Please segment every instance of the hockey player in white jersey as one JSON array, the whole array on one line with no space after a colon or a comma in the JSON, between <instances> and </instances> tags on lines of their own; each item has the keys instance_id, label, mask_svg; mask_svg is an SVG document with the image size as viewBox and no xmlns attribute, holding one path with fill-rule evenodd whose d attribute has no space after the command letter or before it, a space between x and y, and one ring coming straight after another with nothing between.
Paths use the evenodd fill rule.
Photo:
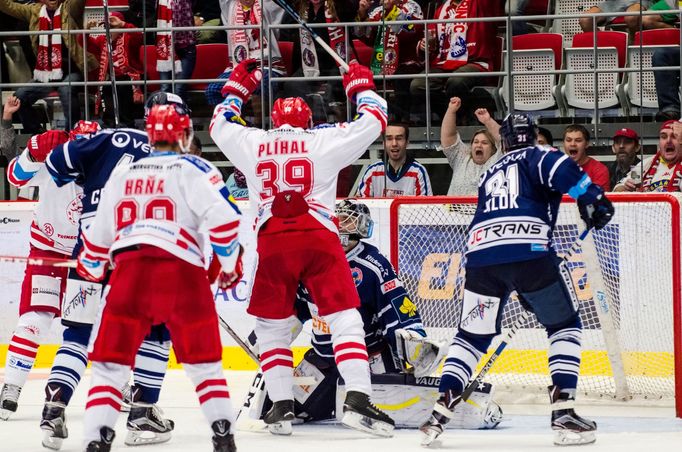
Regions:
<instances>
[{"instance_id":1,"label":"hockey player in white jersey","mask_svg":"<svg viewBox=\"0 0 682 452\"><path fill-rule=\"evenodd\" d=\"M260 84L262 74L255 60L247 60L237 66L223 89L227 96L224 102L216 107L210 129L214 142L246 177L251 202L258 215L256 222L259 257L248 312L257 318L255 331L259 340L261 363L268 392L274 403L264 419L267 424L282 424L281 433L291 433L290 421L294 418L293 381L292 328L298 323L294 310L295 294L300 281L307 287L330 328L336 364L346 384L347 391L342 422L349 427L381 436L391 436L394 425L392 419L370 402L371 387L362 320L357 309L360 303L339 239L334 207L338 172L361 156L387 126L386 101L375 93L372 72L367 68L353 63L342 80L348 97L357 103L358 118L352 122L313 128L310 107L300 98L278 99L273 105L272 118L275 129L268 131L246 127L240 116L242 106Z\"/></svg>"},{"instance_id":2,"label":"hockey player in white jersey","mask_svg":"<svg viewBox=\"0 0 682 452\"><path fill-rule=\"evenodd\" d=\"M56 146L69 141L69 134L63 131L51 130L30 138L24 151L10 162L7 174L9 183L19 188L38 187L40 199L34 213L30 231L30 245L29 258L44 259L69 259L75 245L81 208L82 189L72 182L58 188L46 169L45 160L50 151ZM27 265L21 291L18 322L9 344L5 367L5 378L0 397L0 419L6 420L17 410L19 395L34 364L40 340L49 332L53 318L60 315L62 298L66 285L67 267Z\"/></svg>"},{"instance_id":3,"label":"hockey player in white jersey","mask_svg":"<svg viewBox=\"0 0 682 452\"><path fill-rule=\"evenodd\" d=\"M230 289L241 278L241 248L237 240L240 213L223 182L220 172L209 162L197 156L187 155L192 137L192 123L185 111L171 104L153 107L147 119L149 142L154 148L150 156L128 165L119 165L106 183L94 221L83 233L84 247L78 257L78 273L90 281L102 281L110 261L115 265L109 284L103 293L104 307L89 347L92 370L91 386L86 403L84 443L87 451L109 451L114 437L114 427L121 405L121 389L129 377L137 350L153 324L165 323L170 332L176 354L196 388L202 411L212 428L214 452L234 452L234 414L222 368L222 349L214 300L205 268L199 229L207 230L211 246L222 267L218 282L222 289Z\"/></svg>"},{"instance_id":4,"label":"hockey player in white jersey","mask_svg":"<svg viewBox=\"0 0 682 452\"><path fill-rule=\"evenodd\" d=\"M526 115L508 115L503 122L500 131L506 153L480 178L477 210L470 226L465 268L466 274L460 322L444 364L440 387L441 396L435 405L431 416L421 427L423 434L422 445L431 445L452 417L453 409L463 401L461 396L479 361L488 348L494 336L500 333L503 310L510 293L515 291L525 309L532 311L546 330L549 341L548 361L552 385L548 389L552 406L551 425L556 434L554 442L558 445L588 444L595 441L596 422L576 415L574 410L581 355L582 326L579 315L579 305L570 274L552 246L552 237L562 194L567 194L576 200L580 213L588 228L602 229L611 219L615 210L600 187L592 182L587 174L564 154L550 147L536 146L536 128Z\"/></svg>"}]
</instances>

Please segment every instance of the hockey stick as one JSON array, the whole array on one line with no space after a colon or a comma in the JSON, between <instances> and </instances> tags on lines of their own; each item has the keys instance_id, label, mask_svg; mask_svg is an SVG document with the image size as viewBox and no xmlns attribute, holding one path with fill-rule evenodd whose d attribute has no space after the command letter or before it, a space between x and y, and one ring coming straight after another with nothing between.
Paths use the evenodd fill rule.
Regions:
<instances>
[{"instance_id":1,"label":"hockey stick","mask_svg":"<svg viewBox=\"0 0 682 452\"><path fill-rule=\"evenodd\" d=\"M314 29L309 26L292 7L284 0L274 0L275 3L283 9L299 24L308 31L315 41L331 56L344 71L348 72L348 64L316 33Z\"/></svg>"},{"instance_id":2,"label":"hockey stick","mask_svg":"<svg viewBox=\"0 0 682 452\"><path fill-rule=\"evenodd\" d=\"M109 56L108 61L108 69L110 78L112 93L112 100L114 112L114 120L115 128L119 128L119 109L118 98L115 74L113 58L112 59L113 49L109 20L110 16L109 11L108 0L103 0L104 16L104 23L106 39L107 51Z\"/></svg>"},{"instance_id":3,"label":"hockey stick","mask_svg":"<svg viewBox=\"0 0 682 452\"><path fill-rule=\"evenodd\" d=\"M14 256L2 255L0 258L0 263L26 263L27 265L42 266L64 267L69 268L76 268L78 262L74 259L46 258L34 258L19 256Z\"/></svg>"},{"instance_id":4,"label":"hockey stick","mask_svg":"<svg viewBox=\"0 0 682 452\"><path fill-rule=\"evenodd\" d=\"M483 383L483 379L490 370L496 361L510 342L516 333L526 322L531 313L524 308L519 316L516 320L495 350L490 356L488 360L478 373L468 384L464 389L461 396L462 400L467 401L476 388ZM584 230L574 242L568 252L562 257L565 262L581 247L583 242L591 230L589 228Z\"/></svg>"}]
</instances>

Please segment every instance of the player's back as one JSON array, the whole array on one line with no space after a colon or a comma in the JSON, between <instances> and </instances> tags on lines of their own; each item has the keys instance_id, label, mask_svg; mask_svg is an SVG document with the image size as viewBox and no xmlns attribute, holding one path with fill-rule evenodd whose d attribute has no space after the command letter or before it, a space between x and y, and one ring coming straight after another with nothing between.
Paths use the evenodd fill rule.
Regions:
<instances>
[{"instance_id":1,"label":"player's back","mask_svg":"<svg viewBox=\"0 0 682 452\"><path fill-rule=\"evenodd\" d=\"M589 177L563 153L550 147L534 146L514 150L502 156L481 178L479 185L477 210L469 230L467 265L474 266L497 264L527 260L541 257L551 251L550 242L562 194L569 191L566 187L589 183Z\"/></svg>"},{"instance_id":2,"label":"player's back","mask_svg":"<svg viewBox=\"0 0 682 452\"><path fill-rule=\"evenodd\" d=\"M149 157L133 163L116 168L106 186L99 215L105 215L113 212L114 218L110 219L111 226L110 233L114 235L112 251L140 244L148 244L162 248L191 263L203 265L203 249L199 232L203 219L197 212L202 210L202 204L210 201L206 199L205 188L198 179L207 175L215 179L215 183L222 183L222 178L215 167L199 157L169 153L155 153Z\"/></svg>"},{"instance_id":3,"label":"player's back","mask_svg":"<svg viewBox=\"0 0 682 452\"><path fill-rule=\"evenodd\" d=\"M48 168L58 184L74 180L77 184L82 186L84 191L83 206L83 220L90 219L96 210L100 199L102 189L115 168L119 165L133 162L149 155L151 148L148 143L147 135L141 130L125 129L107 129L103 130L91 138L73 141L55 148L48 159Z\"/></svg>"}]
</instances>

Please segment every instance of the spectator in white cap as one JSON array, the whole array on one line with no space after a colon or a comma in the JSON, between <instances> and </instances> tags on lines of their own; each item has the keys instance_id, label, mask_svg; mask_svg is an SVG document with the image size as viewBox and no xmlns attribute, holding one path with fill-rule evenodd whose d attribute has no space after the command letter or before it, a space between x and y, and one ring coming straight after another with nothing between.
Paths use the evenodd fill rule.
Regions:
<instances>
[{"instance_id":1,"label":"spectator in white cap","mask_svg":"<svg viewBox=\"0 0 682 452\"><path fill-rule=\"evenodd\" d=\"M627 128L621 128L614 134L613 139L612 150L615 155L615 160L607 164L611 187L615 187L622 179L629 175L631 168L640 162L638 155L640 148L640 142L638 134L634 130Z\"/></svg>"}]
</instances>

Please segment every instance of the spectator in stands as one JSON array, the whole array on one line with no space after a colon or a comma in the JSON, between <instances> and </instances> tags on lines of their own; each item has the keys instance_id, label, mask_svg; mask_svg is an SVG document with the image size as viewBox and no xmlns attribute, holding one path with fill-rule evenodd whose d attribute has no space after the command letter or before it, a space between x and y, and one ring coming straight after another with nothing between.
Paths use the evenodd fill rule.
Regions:
<instances>
[{"instance_id":1,"label":"spectator in stands","mask_svg":"<svg viewBox=\"0 0 682 452\"><path fill-rule=\"evenodd\" d=\"M374 49L370 64L371 69L375 75L416 74L423 70L423 58L417 53L417 44L423 35L423 26L415 24L408 25L384 25L377 27L357 27L357 33L361 40ZM370 11L368 7L358 8L358 20L373 22L381 21L385 23L398 20L420 20L424 19L420 5L415 0L383 0L383 4L378 6ZM394 91L394 96L389 99L389 111L397 121L410 121L410 87L411 79L397 79L389 82ZM369 0L363 0L365 5L369 6Z\"/></svg>"},{"instance_id":2,"label":"spectator in stands","mask_svg":"<svg viewBox=\"0 0 682 452\"><path fill-rule=\"evenodd\" d=\"M268 34L261 36L260 29L231 29L227 30L229 50L228 63L224 72L217 77L223 81L210 83L205 92L207 100L210 105L216 105L223 101L223 96L220 92L235 66L242 61L249 58L262 59L263 85L268 93L268 82L271 72L273 78L284 76L285 71L276 37ZM261 20L267 25L276 25L280 23L283 10L270 1L265 2L266 7L262 7L262 0L235 0L225 3L222 15L225 25L230 26L257 25L261 24ZM273 92L277 92L278 84L272 84ZM258 100L253 100L250 105L258 104ZM259 89L254 93L259 94ZM269 63L272 56L272 64Z\"/></svg>"},{"instance_id":3,"label":"spectator in stands","mask_svg":"<svg viewBox=\"0 0 682 452\"><path fill-rule=\"evenodd\" d=\"M428 47L431 74L452 73L452 77L427 79L415 78L411 83L410 90L413 97L413 105L425 106L424 100L427 89L431 96L432 111L440 112L445 110L444 100L454 97L459 97L466 108L459 111L458 123L465 126L469 121L473 122L471 115L478 107L472 100L471 91L480 81L479 77L459 76L465 73L484 73L493 70L494 62L500 59L500 49L497 40L498 22L472 22L439 23L429 25L429 38ZM435 19L450 20L454 17L461 18L493 17L504 15L503 2L496 0L444 0L435 15ZM427 45L424 39L420 39L418 47L419 52L425 52Z\"/></svg>"},{"instance_id":4,"label":"spectator in stands","mask_svg":"<svg viewBox=\"0 0 682 452\"><path fill-rule=\"evenodd\" d=\"M523 16L525 12L529 2L529 0L507 0L507 10L509 15L513 16ZM530 33L531 29L526 21L518 20L516 21L512 21L512 32L513 36Z\"/></svg>"},{"instance_id":5,"label":"spectator in stands","mask_svg":"<svg viewBox=\"0 0 682 452\"><path fill-rule=\"evenodd\" d=\"M681 80L679 68L673 71L654 71L655 83L659 107L659 111L656 115L656 120L662 122L671 119L680 119L681 116L680 99L679 93ZM671 67L680 65L680 55L678 46L671 48L660 48L655 50L652 56L652 67Z\"/></svg>"},{"instance_id":6,"label":"spectator in stands","mask_svg":"<svg viewBox=\"0 0 682 452\"><path fill-rule=\"evenodd\" d=\"M630 13L648 9L651 0L608 0L598 3L585 11L586 17L579 18L579 24L584 32L591 32L595 29L594 25L596 20L596 26L610 25L618 16L622 12L626 12ZM623 19L631 35L640 30L640 15L634 16L624 16ZM586 16L593 13L613 13L613 16L601 17Z\"/></svg>"},{"instance_id":7,"label":"spectator in stands","mask_svg":"<svg viewBox=\"0 0 682 452\"><path fill-rule=\"evenodd\" d=\"M632 168L640 162L638 155L640 148L639 136L634 130L627 128L622 128L615 133L613 138L612 151L616 156L616 160L607 164L610 177L610 186L615 187L619 182L630 174Z\"/></svg>"},{"instance_id":8,"label":"spectator in stands","mask_svg":"<svg viewBox=\"0 0 682 452\"><path fill-rule=\"evenodd\" d=\"M157 0L130 0L128 4L128 9L123 12L125 22L132 24L137 28L152 28L156 26L156 6ZM150 32L145 34L145 44L153 44L155 37L155 33Z\"/></svg>"},{"instance_id":9,"label":"spectator in stands","mask_svg":"<svg viewBox=\"0 0 682 452\"><path fill-rule=\"evenodd\" d=\"M456 115L461 106L461 99L453 96L450 100L447 110L444 115L441 127L441 141L439 149L445 154L453 171L451 183L447 195L477 195L479 177L493 165L502 154L502 149L499 132L500 126L490 115L486 109L477 109L475 113L478 119L486 128L478 130L474 133L470 144L464 144L457 129L457 122Z\"/></svg>"},{"instance_id":10,"label":"spectator in stands","mask_svg":"<svg viewBox=\"0 0 682 452\"><path fill-rule=\"evenodd\" d=\"M170 83L162 83L161 91L170 92L172 87L174 93L184 98L187 90L187 84L176 80L190 80L196 61L196 40L194 31L170 31L171 28L180 27L194 27L194 21L191 0L159 0L157 10L157 27L169 30L157 32L156 42L157 62L157 69L160 80L172 80L174 71L176 81L174 85Z\"/></svg>"},{"instance_id":11,"label":"spectator in stands","mask_svg":"<svg viewBox=\"0 0 682 452\"><path fill-rule=\"evenodd\" d=\"M142 45L143 37L142 32L118 32L114 31L129 28L136 28L136 26L125 22L122 12L111 12L109 19L111 29L113 55L109 56L106 35L102 34L87 36L87 50L93 54L99 62L97 81L104 81L109 79L109 60L113 58L115 77L116 81L135 81L139 82L142 78L142 64L140 60L140 49ZM141 88L141 84L131 85L117 84L119 122L124 127L135 127L135 117L141 117L142 110L141 106L144 102L144 94ZM104 85L98 90L95 101L94 114L101 115L105 127L115 127L112 89L110 85ZM86 29L92 29L98 25L96 21L91 21L86 25ZM83 35L78 35L79 44L82 44Z\"/></svg>"},{"instance_id":12,"label":"spectator in stands","mask_svg":"<svg viewBox=\"0 0 682 452\"><path fill-rule=\"evenodd\" d=\"M194 26L221 26L221 12L220 5L218 0L194 0L193 12L194 14ZM197 40L199 44L214 43L223 41L224 33L219 30L201 30L196 32L197 36Z\"/></svg>"},{"instance_id":13,"label":"spectator in stands","mask_svg":"<svg viewBox=\"0 0 682 452\"><path fill-rule=\"evenodd\" d=\"M537 136L536 143L539 145L544 145L553 147L553 137L550 131L543 127L537 127Z\"/></svg>"},{"instance_id":14,"label":"spectator in stands","mask_svg":"<svg viewBox=\"0 0 682 452\"><path fill-rule=\"evenodd\" d=\"M660 127L658 150L654 156L646 159L641 167L638 165L632 168L630 174L625 178L613 189L617 192L628 191L650 192L681 191L682 177L682 151L679 140L682 135L682 123L676 120L668 120Z\"/></svg>"},{"instance_id":15,"label":"spectator in stands","mask_svg":"<svg viewBox=\"0 0 682 452\"><path fill-rule=\"evenodd\" d=\"M403 123L389 122L385 132L384 146L386 162L380 160L370 165L365 172L358 187L357 196L364 197L433 196L430 180L426 168L419 163L412 157L407 155L407 149L409 142L409 127Z\"/></svg>"},{"instance_id":16,"label":"spectator in stands","mask_svg":"<svg viewBox=\"0 0 682 452\"><path fill-rule=\"evenodd\" d=\"M642 27L645 29L674 28L679 18L679 14L673 13L662 13L660 14L643 16L642 23ZM654 0L649 9L651 11L679 10L678 0Z\"/></svg>"},{"instance_id":17,"label":"spectator in stands","mask_svg":"<svg viewBox=\"0 0 682 452\"><path fill-rule=\"evenodd\" d=\"M77 41L76 34L39 34L31 36L33 49L38 58L31 83L39 83L41 86L21 87L14 94L22 101L18 113L22 121L25 133L33 135L41 132L41 125L32 107L36 101L49 95L55 88L49 82L77 82L83 80L82 71L97 68L97 61L90 55L84 62L84 51ZM82 24L85 0L43 0L39 3L31 4L22 4L7 0L0 0L0 11L28 23L30 31L65 31L82 29ZM56 88L66 116L66 127L69 128L80 119L80 108L77 88L67 85Z\"/></svg>"},{"instance_id":18,"label":"spectator in stands","mask_svg":"<svg viewBox=\"0 0 682 452\"><path fill-rule=\"evenodd\" d=\"M329 28L316 28L317 34L344 59L347 55L345 28L332 26L336 22L352 22L356 16L357 4L347 0L287 0L297 10L304 21L314 24L328 24ZM308 32L302 29L281 29L280 40L293 42L292 75L298 77L339 76L338 65L332 57L314 41ZM279 97L301 97L306 99L308 94L322 92L323 96L322 106L317 101L309 102L313 111L315 122L346 119L345 94L339 82L314 82L283 82ZM285 15L282 22L287 24L296 23L289 15ZM326 116L329 109L333 110L328 117L320 118L321 114Z\"/></svg>"},{"instance_id":19,"label":"spectator in stands","mask_svg":"<svg viewBox=\"0 0 682 452\"><path fill-rule=\"evenodd\" d=\"M6 167L9 161L20 153L16 141L16 133L13 127L13 114L19 110L21 102L16 96L10 96L5 103L3 107L2 119L0 123L0 154L2 161L0 166Z\"/></svg>"},{"instance_id":20,"label":"spectator in stands","mask_svg":"<svg viewBox=\"0 0 682 452\"><path fill-rule=\"evenodd\" d=\"M593 182L601 187L606 191L610 191L609 175L608 168L602 163L588 156L588 149L590 142L590 135L588 131L584 126L577 124L571 124L564 130L563 139L564 152L585 171Z\"/></svg>"}]
</instances>

